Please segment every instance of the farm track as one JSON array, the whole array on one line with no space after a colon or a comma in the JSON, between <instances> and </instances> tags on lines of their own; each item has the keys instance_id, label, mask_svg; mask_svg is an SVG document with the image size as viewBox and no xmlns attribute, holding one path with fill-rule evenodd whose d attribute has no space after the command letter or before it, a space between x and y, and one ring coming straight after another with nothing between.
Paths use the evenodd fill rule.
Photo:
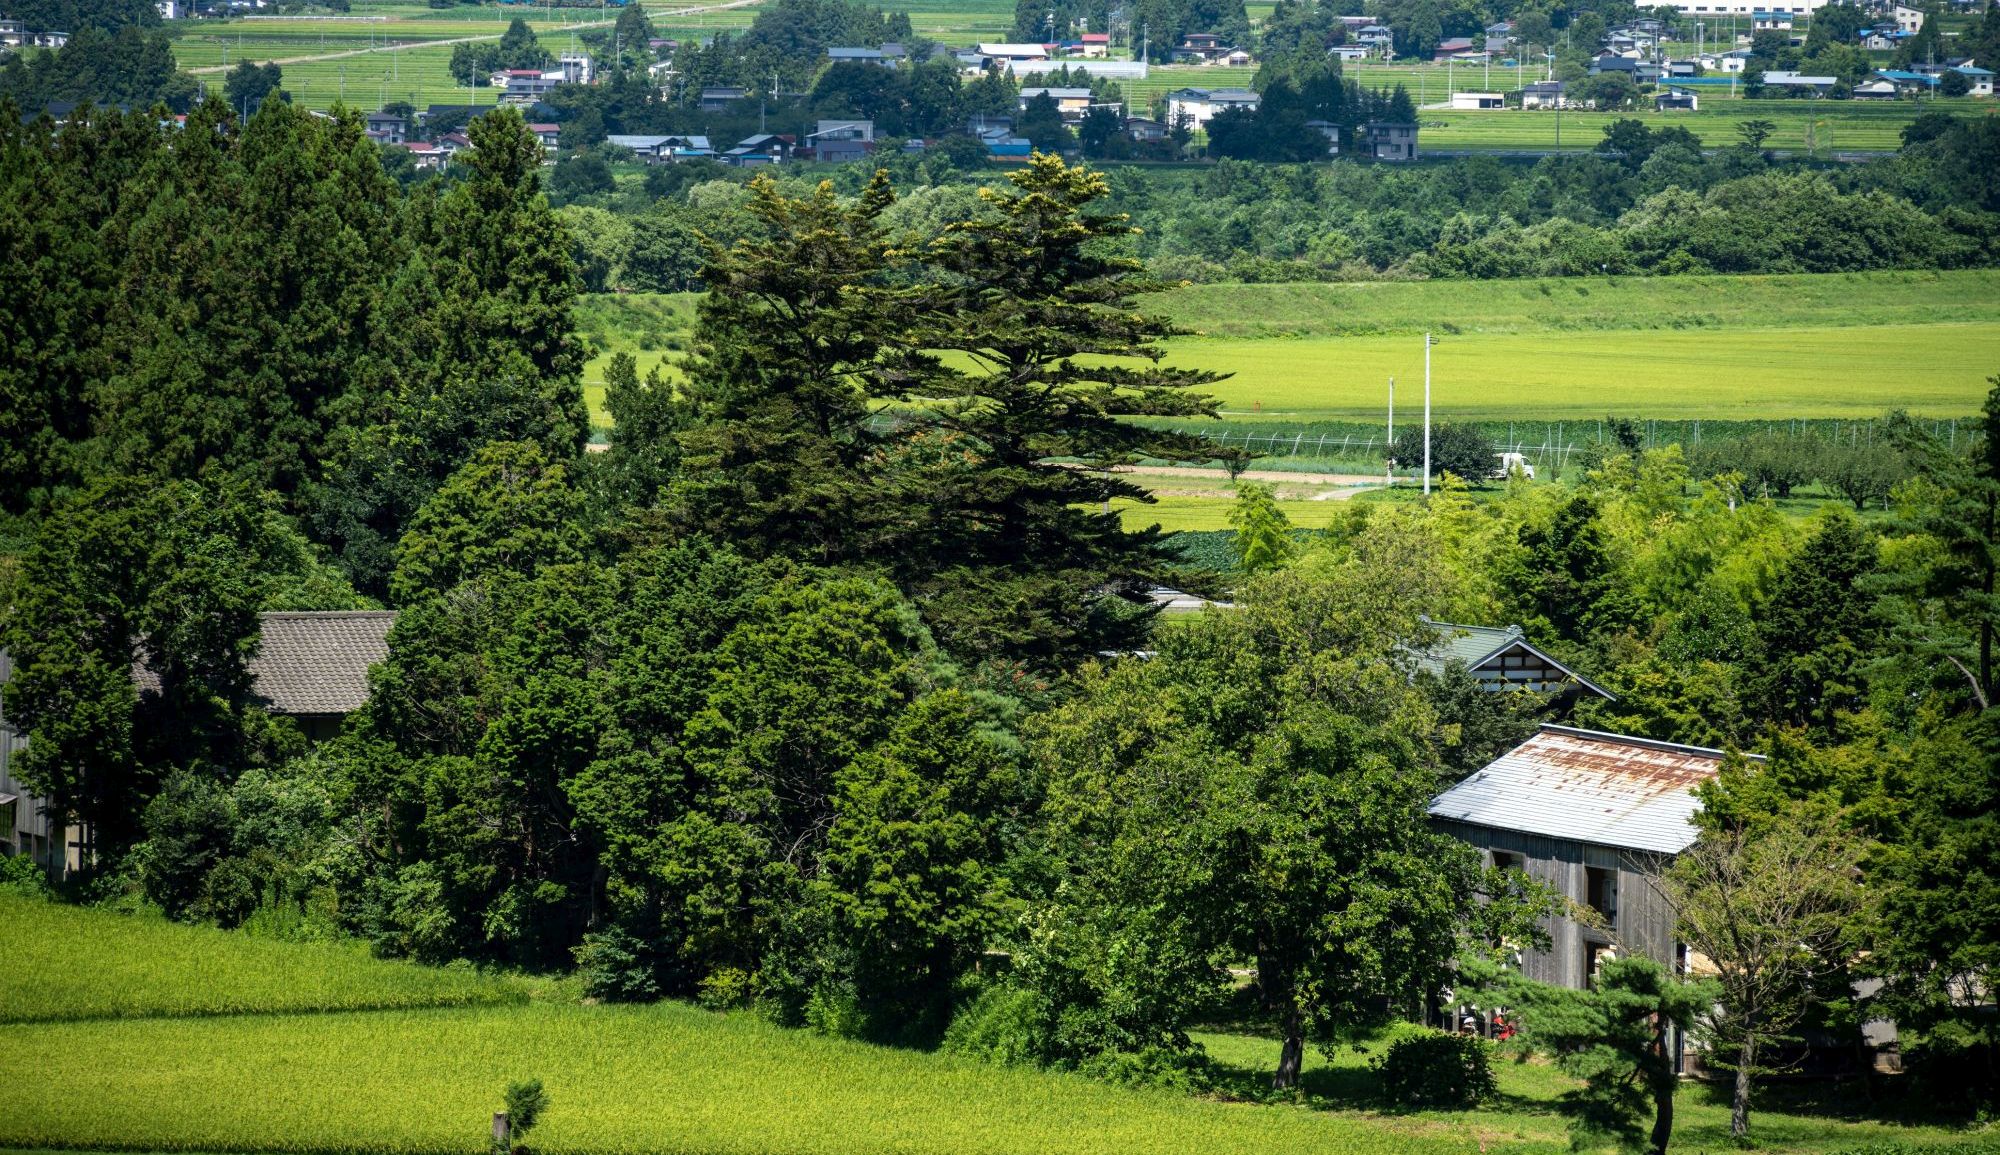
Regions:
<instances>
[{"instance_id":1,"label":"farm track","mask_svg":"<svg viewBox=\"0 0 2000 1155\"><path fill-rule=\"evenodd\" d=\"M1240 480L1321 484L1356 487L1364 487L1379 484L1382 479L1376 475L1249 469L1237 474ZM1189 466L1113 466L1112 472L1200 479L1229 479L1228 471L1220 468Z\"/></svg>"},{"instance_id":2,"label":"farm track","mask_svg":"<svg viewBox=\"0 0 2000 1155\"><path fill-rule=\"evenodd\" d=\"M462 44L501 40L503 32L443 39L406 41L387 45L276 59L263 62L284 65L328 61L384 53L391 53L408 49L446 47ZM761 0L728 0L720 4L695 6L648 15L672 17L700 14L755 5ZM200 67L187 70L191 75L225 74L229 66L217 65ZM578 23L575 28L607 27L616 23L614 19Z\"/></svg>"}]
</instances>

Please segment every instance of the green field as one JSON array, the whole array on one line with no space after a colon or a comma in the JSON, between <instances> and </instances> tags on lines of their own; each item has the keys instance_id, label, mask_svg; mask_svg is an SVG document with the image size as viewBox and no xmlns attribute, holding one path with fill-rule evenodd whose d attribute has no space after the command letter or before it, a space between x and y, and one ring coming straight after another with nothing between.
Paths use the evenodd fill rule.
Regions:
<instances>
[{"instance_id":1,"label":"green field","mask_svg":"<svg viewBox=\"0 0 2000 1155\"><path fill-rule=\"evenodd\" d=\"M505 1003L526 999L525 987L461 968L437 969L372 959L359 944L294 944L169 923L157 918L114 916L0 893L0 1022L43 1021L153 1015L217 1015L247 1012L296 1012Z\"/></svg>"},{"instance_id":2,"label":"green field","mask_svg":"<svg viewBox=\"0 0 2000 1155\"><path fill-rule=\"evenodd\" d=\"M2000 115L1991 99L1870 102L1734 98L1727 89L1701 89L1699 112L1595 112L1527 110L1455 111L1440 107L1422 107L1420 144L1423 149L1453 150L1530 151L1554 149L1559 139L1564 150L1588 151L1600 140L1605 126L1618 119L1638 119L1655 126L1677 125L1691 130L1709 148L1738 145L1737 124L1750 119L1769 119L1775 127L1766 148L1816 153L1895 151L1899 147L1902 128L1923 111L1941 110L1968 117ZM1370 88L1387 89L1401 84L1420 106L1445 104L1453 92L1476 91L1511 92L1542 75L1533 68L1482 68L1369 62L1343 65L1343 74ZM1257 69L1174 65L1153 67L1146 79L1120 82L1128 103L1136 110L1148 109L1156 98L1181 87L1246 87Z\"/></svg>"},{"instance_id":3,"label":"green field","mask_svg":"<svg viewBox=\"0 0 2000 1155\"><path fill-rule=\"evenodd\" d=\"M1655 127L1676 126L1688 128L1710 149L1738 145L1737 124L1750 119L1767 119L1776 126L1765 148L1827 155L1848 152L1891 152L1901 147L1901 129L1923 111L1941 110L1964 116L1996 116L1994 101L1975 99L1879 102L1728 99L1703 92L1699 112L1563 112L1560 117L1561 144L1565 150L1587 151L1601 141L1604 128L1616 119L1638 119ZM1420 115L1420 148L1427 149L1544 150L1557 146L1558 118L1553 111L1531 110L1456 111L1425 109Z\"/></svg>"},{"instance_id":4,"label":"green field","mask_svg":"<svg viewBox=\"0 0 2000 1155\"><path fill-rule=\"evenodd\" d=\"M2000 270L1739 277L1577 278L1510 281L1193 286L1147 303L1200 335L1172 342L1170 362L1235 374L1215 389L1230 417L1247 420L1376 419L1385 408L1388 377L1397 377L1399 411L1412 414L1421 402L1424 331L1440 335L1433 356L1433 405L1440 417L1489 420L1594 420L1610 410L1655 419L1744 420L1875 417L1894 407L1939 418L1974 413L2000 363ZM588 299L579 315L597 353L586 371L586 389L600 424L603 365L612 351L632 352L644 371L686 345L693 298L619 295Z\"/></svg>"},{"instance_id":5,"label":"green field","mask_svg":"<svg viewBox=\"0 0 2000 1155\"><path fill-rule=\"evenodd\" d=\"M304 107L327 108L338 102L371 109L384 102L493 104L499 90L459 87L449 74L450 42L467 37L496 38L517 15L527 21L545 47L558 54L578 47L577 33L609 24L614 14L590 8L548 10L521 5L490 5L437 10L399 0L358 0L348 15L186 22L171 25L177 62L214 87L225 69L240 60L281 63L285 87ZM661 36L705 35L720 29L745 27L754 15L753 7L720 8L726 0L647 4Z\"/></svg>"},{"instance_id":6,"label":"green field","mask_svg":"<svg viewBox=\"0 0 2000 1155\"><path fill-rule=\"evenodd\" d=\"M1986 380L2000 365L2000 325L1982 324L1744 329L1726 332L1608 331L1588 333L1472 334L1441 341L1433 351L1433 407L1437 416L1477 420L1597 418L1610 409L1654 418L1744 420L1804 415L1865 418L1898 407L1930 415L1971 413L1987 390ZM1389 377L1399 381L1399 406L1406 415L1421 402L1425 360L1421 337L1360 337L1339 339L1187 341L1173 347L1169 363L1235 374L1210 390L1223 401L1226 415L1271 418L1371 417L1383 411ZM1912 358L1919 348L1938 355Z\"/></svg>"},{"instance_id":7,"label":"green field","mask_svg":"<svg viewBox=\"0 0 2000 1155\"><path fill-rule=\"evenodd\" d=\"M247 1005L298 1010L271 994L283 985L346 989L353 1005L386 1006L409 991L416 968L93 911L40 909L23 899L0 900L0 971L17 984L4 990L7 1007L50 1004L51 1019L81 998L111 1018L0 1024L0 1149L448 1152L477 1155L506 1081L538 1076L554 1098L533 1145L548 1154L643 1152L838 1155L907 1152L1078 1155L1100 1152L1311 1153L1410 1155L1567 1151L1565 1127L1550 1105L1567 1081L1541 1064L1500 1064L1502 1103L1484 1112L1382 1114L1362 1051L1310 1056L1296 1105L1233 1101L1263 1097L1277 1044L1241 1034L1205 1034L1200 1041L1222 1065L1221 1095L1120 1088L1087 1079L839 1041L774 1027L751 1014L718 1014L671 1002L645 1007L587 1006L570 999L325 1014L200 1014L252 978L265 984ZM1770 1152L1820 1152L1894 1141L1913 1151L1965 1140L1966 1132L1853 1120L1840 1106L1805 1105L1759 1112L1759 1144ZM1727 1111L1705 1088L1689 1085L1680 1094L1677 1150L1719 1149L1726 1143ZM26 967L38 975L31 987L12 976Z\"/></svg>"}]
</instances>

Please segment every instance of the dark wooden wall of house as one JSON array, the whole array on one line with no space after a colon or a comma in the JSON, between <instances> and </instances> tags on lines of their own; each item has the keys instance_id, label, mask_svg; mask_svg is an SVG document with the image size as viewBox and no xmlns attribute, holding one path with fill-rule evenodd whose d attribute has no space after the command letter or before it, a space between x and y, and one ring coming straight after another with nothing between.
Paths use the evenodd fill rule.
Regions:
<instances>
[{"instance_id":1,"label":"dark wooden wall of house","mask_svg":"<svg viewBox=\"0 0 2000 1155\"><path fill-rule=\"evenodd\" d=\"M1561 915L1544 921L1551 938L1550 950L1523 952L1522 968L1527 977L1576 989L1587 985L1587 946L1608 943L1621 955L1642 954L1670 967L1676 966L1678 949L1673 909L1658 885L1659 876L1669 859L1655 853L1631 851L1439 819L1438 828L1482 850L1490 864L1494 850L1521 856L1527 874L1552 886L1566 899L1587 910L1587 868L1616 870L1618 898L1614 920L1604 930Z\"/></svg>"}]
</instances>

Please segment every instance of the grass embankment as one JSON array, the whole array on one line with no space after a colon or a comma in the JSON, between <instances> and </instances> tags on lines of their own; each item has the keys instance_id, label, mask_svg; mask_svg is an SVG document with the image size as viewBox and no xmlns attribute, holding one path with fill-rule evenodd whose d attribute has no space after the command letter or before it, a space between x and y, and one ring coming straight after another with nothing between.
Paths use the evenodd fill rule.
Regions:
<instances>
[{"instance_id":1,"label":"grass embankment","mask_svg":"<svg viewBox=\"0 0 2000 1155\"><path fill-rule=\"evenodd\" d=\"M137 916L127 917L0 894L0 1022L14 1023L126 1017L231 1015L249 1012L302 1012L511 1003L527 999L525 985L459 968L431 968L373 959L360 944L293 944Z\"/></svg>"},{"instance_id":2,"label":"grass embankment","mask_svg":"<svg viewBox=\"0 0 2000 1155\"><path fill-rule=\"evenodd\" d=\"M1214 389L1229 416L1245 420L1377 419L1385 407L1387 378L1397 377L1399 412L1413 415L1421 405L1424 330L1443 338L1433 353L1433 415L1445 420L1595 420L1610 411L1659 419L1762 420L1875 417L1894 407L1937 417L1974 413L2000 363L2000 270L1737 277L1571 278L1501 281L1193 286L1145 302L1199 335L1172 342L1170 362L1235 374ZM685 346L693 320L693 296L622 295L590 298L579 318L597 353L586 371L586 390L600 425L603 366L612 351L634 352L642 372Z\"/></svg>"},{"instance_id":3,"label":"grass embankment","mask_svg":"<svg viewBox=\"0 0 2000 1155\"><path fill-rule=\"evenodd\" d=\"M1501 1064L1501 1099L1489 1111L1398 1115L1380 1112L1364 1052L1308 1056L1302 1098L1285 1106L1223 1100L1264 1098L1275 1042L1220 1033L1201 1040L1223 1067L1223 1096L1119 1088L1086 1079L833 1040L776 1028L749 1014L717 1014L676 1003L624 1008L551 1001L308 1015L232 1014L185 1017L183 1010L235 1005L297 1010L286 989L329 990L314 1005L384 1005L440 978L426 998L456 990L460 976L93 911L58 909L15 899L0 904L0 970L6 1007L41 1007L49 1019L76 1005L128 1018L0 1024L0 1149L81 1148L116 1150L479 1152L500 1087L513 1078L541 1077L555 1100L534 1141L546 1153L687 1152L867 1155L878 1152L958 1152L1092 1155L1099 1152L1338 1152L1347 1155L1566 1151L1566 1133L1551 1103L1567 1082L1543 1065ZM1850 1106L1760 1112L1759 1141L1770 1152L1824 1152L1893 1140L1914 1149L1965 1140L1967 1134L1937 1127L1901 1127L1849 1118ZM1728 1111L1703 1088L1688 1086L1681 1095L1677 1150L1722 1147Z\"/></svg>"}]
</instances>

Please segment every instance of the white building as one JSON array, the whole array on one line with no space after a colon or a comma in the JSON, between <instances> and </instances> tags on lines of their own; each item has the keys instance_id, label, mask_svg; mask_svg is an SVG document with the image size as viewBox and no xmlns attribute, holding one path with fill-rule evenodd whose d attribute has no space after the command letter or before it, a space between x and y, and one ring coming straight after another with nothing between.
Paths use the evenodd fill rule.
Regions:
<instances>
[{"instance_id":1,"label":"white building","mask_svg":"<svg viewBox=\"0 0 2000 1155\"><path fill-rule=\"evenodd\" d=\"M1238 108L1254 111L1259 107L1261 98L1258 93L1244 89L1202 89L1184 88L1170 93L1167 98L1169 125L1185 119L1193 127L1202 127L1217 114L1225 109Z\"/></svg>"},{"instance_id":2,"label":"white building","mask_svg":"<svg viewBox=\"0 0 2000 1155\"><path fill-rule=\"evenodd\" d=\"M1005 64L1017 62L1044 62L1050 59L1047 47L1041 44L1001 43L980 43L976 50L976 55L988 61L996 61Z\"/></svg>"},{"instance_id":3,"label":"white building","mask_svg":"<svg viewBox=\"0 0 2000 1155\"><path fill-rule=\"evenodd\" d=\"M1926 14L1921 10L1898 4L1893 11L1893 17L1898 29L1907 35L1913 35L1921 30Z\"/></svg>"},{"instance_id":4,"label":"white building","mask_svg":"<svg viewBox=\"0 0 2000 1155\"><path fill-rule=\"evenodd\" d=\"M1504 96L1499 93L1473 92L1454 92L1451 96L1449 108L1456 110L1487 110L1504 108L1505 103Z\"/></svg>"},{"instance_id":5,"label":"white building","mask_svg":"<svg viewBox=\"0 0 2000 1155\"><path fill-rule=\"evenodd\" d=\"M1831 0L1673 0L1673 6L1681 12L1698 20L1719 17L1726 19L1732 17L1760 23L1758 16L1783 17L1808 17Z\"/></svg>"}]
</instances>

